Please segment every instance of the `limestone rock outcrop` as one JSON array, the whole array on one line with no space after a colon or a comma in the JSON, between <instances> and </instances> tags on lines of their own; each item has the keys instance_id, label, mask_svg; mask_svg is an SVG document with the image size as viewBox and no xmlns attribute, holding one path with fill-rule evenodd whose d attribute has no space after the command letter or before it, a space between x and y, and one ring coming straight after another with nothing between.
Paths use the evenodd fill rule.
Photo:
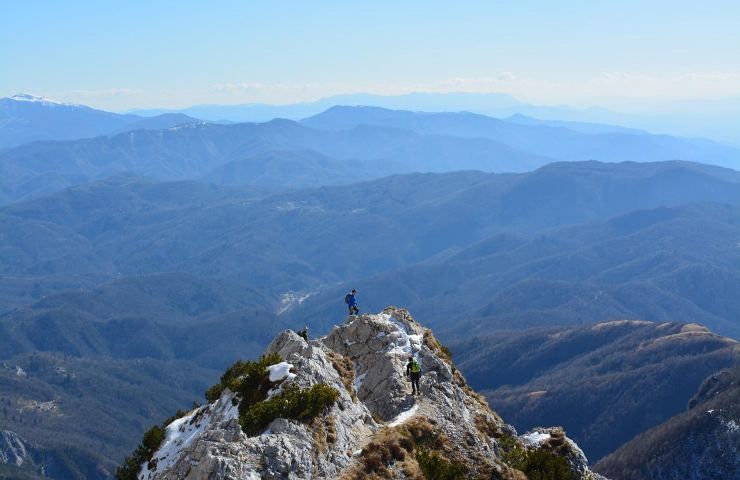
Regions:
<instances>
[{"instance_id":1,"label":"limestone rock outcrop","mask_svg":"<svg viewBox=\"0 0 740 480\"><path fill-rule=\"evenodd\" d=\"M226 389L217 401L198 408L168 426L164 440L150 462L144 464L138 477L144 480L163 479L184 479L197 480L357 478L424 478L424 471L437 465L447 465L465 473L466 478L527 479L510 458L521 460L528 450L548 447L533 444L530 436L517 437L516 431L489 408L483 397L472 390L430 330L421 326L403 309L390 307L380 314L353 316L323 337L307 341L293 331L285 331L275 338L264 353L277 353L290 367L290 374L275 388L276 392L291 384L305 389L317 384L329 385L340 393L335 403L323 414L307 422L277 418L259 435L248 436L239 425L238 396ZM597 478L590 472L582 452L566 436L560 435L570 448L566 455L576 479ZM422 365L421 396L412 396L405 374L407 358L414 355ZM543 431L538 438L559 436L556 430Z\"/></svg>"}]
</instances>

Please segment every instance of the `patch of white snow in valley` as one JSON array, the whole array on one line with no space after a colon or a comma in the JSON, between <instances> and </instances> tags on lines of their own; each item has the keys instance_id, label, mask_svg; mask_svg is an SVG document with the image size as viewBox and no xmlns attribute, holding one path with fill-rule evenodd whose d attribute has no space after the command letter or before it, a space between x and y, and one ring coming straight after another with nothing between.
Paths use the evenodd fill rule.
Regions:
<instances>
[{"instance_id":1,"label":"patch of white snow in valley","mask_svg":"<svg viewBox=\"0 0 740 480\"><path fill-rule=\"evenodd\" d=\"M249 471L246 476L246 480L261 480L261 477L257 472L253 471Z\"/></svg>"},{"instance_id":2,"label":"patch of white snow in valley","mask_svg":"<svg viewBox=\"0 0 740 480\"><path fill-rule=\"evenodd\" d=\"M303 294L289 291L280 295L280 303L277 312L278 315L282 314L289 310L293 307L301 304L306 300L314 294L310 292Z\"/></svg>"},{"instance_id":3,"label":"patch of white snow in valley","mask_svg":"<svg viewBox=\"0 0 740 480\"><path fill-rule=\"evenodd\" d=\"M740 429L740 425L736 422L733 420L728 420L730 421L725 421L723 422L727 428L729 432L738 432Z\"/></svg>"},{"instance_id":4,"label":"patch of white snow in valley","mask_svg":"<svg viewBox=\"0 0 740 480\"><path fill-rule=\"evenodd\" d=\"M407 410L402 412L394 419L387 426L393 427L397 426L405 422L409 419L414 416L420 405L416 404Z\"/></svg>"},{"instance_id":5,"label":"patch of white snow in valley","mask_svg":"<svg viewBox=\"0 0 740 480\"><path fill-rule=\"evenodd\" d=\"M544 442L551 438L550 433L536 432L532 432L522 436L521 438L525 445L539 446Z\"/></svg>"},{"instance_id":6,"label":"patch of white snow in valley","mask_svg":"<svg viewBox=\"0 0 740 480\"><path fill-rule=\"evenodd\" d=\"M287 362L282 362L277 364L266 367L269 372L269 380L273 382L283 381L282 380L295 378L296 375L290 372L292 365Z\"/></svg>"}]
</instances>

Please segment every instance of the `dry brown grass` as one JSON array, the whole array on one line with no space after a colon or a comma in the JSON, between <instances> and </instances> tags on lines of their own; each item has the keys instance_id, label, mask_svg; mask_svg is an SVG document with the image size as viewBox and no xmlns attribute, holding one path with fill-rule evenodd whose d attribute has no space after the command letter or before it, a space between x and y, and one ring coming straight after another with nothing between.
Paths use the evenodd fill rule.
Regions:
<instances>
[{"instance_id":1,"label":"dry brown grass","mask_svg":"<svg viewBox=\"0 0 740 480\"><path fill-rule=\"evenodd\" d=\"M334 415L331 415L326 418L326 442L330 445L336 443L337 438L336 423L336 419Z\"/></svg>"},{"instance_id":2,"label":"dry brown grass","mask_svg":"<svg viewBox=\"0 0 740 480\"><path fill-rule=\"evenodd\" d=\"M490 437L497 438L501 434L501 430L499 425L486 416L482 415L477 415L474 420L477 430L485 437L483 438Z\"/></svg>"},{"instance_id":3,"label":"dry brown grass","mask_svg":"<svg viewBox=\"0 0 740 480\"><path fill-rule=\"evenodd\" d=\"M446 437L435 429L434 423L425 417L421 416L415 418L404 424L391 428L385 428L378 432L374 437L363 449L358 465L344 476L345 480L375 479L389 479L394 477L394 472L402 472L407 478L418 479L423 479L418 465L413 457L413 451L420 445L436 448L447 442Z\"/></svg>"},{"instance_id":4,"label":"dry brown grass","mask_svg":"<svg viewBox=\"0 0 740 480\"><path fill-rule=\"evenodd\" d=\"M555 428L550 431L550 438L543 443L543 447L553 453L563 456L571 455L574 453L566 440L566 436L564 430L561 428Z\"/></svg>"},{"instance_id":5,"label":"dry brown grass","mask_svg":"<svg viewBox=\"0 0 740 480\"><path fill-rule=\"evenodd\" d=\"M326 441L326 433L324 427L323 419L321 420L312 422L311 428L313 435L314 444L318 453L325 453L328 449L328 445Z\"/></svg>"},{"instance_id":6,"label":"dry brown grass","mask_svg":"<svg viewBox=\"0 0 740 480\"><path fill-rule=\"evenodd\" d=\"M462 463L470 468L468 478L483 479L499 478L503 480L526 480L526 477L519 477L512 473L507 473L510 469L504 465L497 468L491 459L479 453L470 459L470 450L463 445L454 445L447 436L436 427L436 422L421 415L398 427L384 429L377 433L374 438L363 450L358 465L344 476L344 480L375 479L385 479L396 478L401 474L407 479L423 480L424 476L415 457L415 453L420 449L437 452L449 461Z\"/></svg>"},{"instance_id":7,"label":"dry brown grass","mask_svg":"<svg viewBox=\"0 0 740 480\"><path fill-rule=\"evenodd\" d=\"M334 415L330 415L326 417L317 417L311 422L310 427L312 431L314 442L316 449L319 453L323 453L327 451L329 447L336 442L336 419Z\"/></svg>"},{"instance_id":8,"label":"dry brown grass","mask_svg":"<svg viewBox=\"0 0 740 480\"><path fill-rule=\"evenodd\" d=\"M331 362L333 367L339 374L345 388L350 395L353 401L356 401L356 394L353 387L354 377L354 366L352 361L347 357L332 351L328 351L327 356Z\"/></svg>"},{"instance_id":9,"label":"dry brown grass","mask_svg":"<svg viewBox=\"0 0 740 480\"><path fill-rule=\"evenodd\" d=\"M342 480L385 480L401 477L414 480L425 480L415 456L419 449L436 452L448 461L463 463L469 469L467 479L527 480L522 473L503 464L499 465L480 452L471 457L470 450L464 445L455 445L437 426L433 420L423 416L418 416L404 424L391 428L384 428L375 435L372 441L365 446L357 463L343 475ZM481 428L492 430L497 430L497 426L491 421L481 424Z\"/></svg>"},{"instance_id":10,"label":"dry brown grass","mask_svg":"<svg viewBox=\"0 0 740 480\"><path fill-rule=\"evenodd\" d=\"M431 332L430 330L426 330L423 335L423 341L424 345L440 357L449 363L455 371L451 352L438 341Z\"/></svg>"}]
</instances>

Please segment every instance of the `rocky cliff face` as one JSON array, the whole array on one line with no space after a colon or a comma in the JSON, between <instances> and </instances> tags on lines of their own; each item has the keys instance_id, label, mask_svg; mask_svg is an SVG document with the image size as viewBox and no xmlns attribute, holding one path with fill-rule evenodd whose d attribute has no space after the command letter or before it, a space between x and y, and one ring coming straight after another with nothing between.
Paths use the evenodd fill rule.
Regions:
<instances>
[{"instance_id":1,"label":"rocky cliff face","mask_svg":"<svg viewBox=\"0 0 740 480\"><path fill-rule=\"evenodd\" d=\"M521 436L490 409L483 398L467 386L465 380L431 332L420 325L404 309L388 308L382 314L353 317L322 338L307 341L292 331L282 332L268 347L266 353L277 353L285 362L270 368L270 379L276 382L268 398L292 385L305 388L324 383L339 392L337 400L318 417L301 421L275 418L261 434L250 436L244 433L239 421L239 396L226 389L217 401L194 410L168 425L164 439L150 461L142 464L139 479L199 479L431 478L440 473L448 476L436 478L480 478L525 479L527 470L557 470L557 475L548 478L577 479L596 479L601 477L589 471L584 453L558 429L538 429ZM421 395L413 397L405 375L405 365L410 354L416 356L422 366Z\"/></svg>"}]
</instances>

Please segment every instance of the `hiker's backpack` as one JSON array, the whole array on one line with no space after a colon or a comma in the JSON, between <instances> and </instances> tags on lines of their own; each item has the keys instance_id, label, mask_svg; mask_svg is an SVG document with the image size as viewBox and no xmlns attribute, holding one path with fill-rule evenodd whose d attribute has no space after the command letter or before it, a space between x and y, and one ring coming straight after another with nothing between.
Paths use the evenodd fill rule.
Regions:
<instances>
[{"instance_id":1,"label":"hiker's backpack","mask_svg":"<svg viewBox=\"0 0 740 480\"><path fill-rule=\"evenodd\" d=\"M421 369L420 370L420 366L417 360L415 359L413 359L411 364L410 371L413 373L419 373Z\"/></svg>"},{"instance_id":2,"label":"hiker's backpack","mask_svg":"<svg viewBox=\"0 0 740 480\"><path fill-rule=\"evenodd\" d=\"M347 306L350 302L351 297L351 293L347 293L349 294L346 294L344 300L346 305L347 303Z\"/></svg>"}]
</instances>

